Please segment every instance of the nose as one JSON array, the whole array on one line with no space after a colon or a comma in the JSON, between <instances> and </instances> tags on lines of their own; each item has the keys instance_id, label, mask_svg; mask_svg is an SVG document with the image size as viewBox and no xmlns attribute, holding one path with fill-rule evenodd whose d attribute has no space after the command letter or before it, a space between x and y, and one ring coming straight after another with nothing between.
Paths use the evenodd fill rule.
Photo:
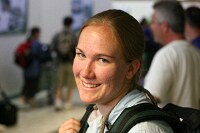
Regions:
<instances>
[{"instance_id":1,"label":"nose","mask_svg":"<svg viewBox=\"0 0 200 133\"><path fill-rule=\"evenodd\" d=\"M82 67L81 65L82 68L81 73L80 73L83 78L87 78L90 79L95 77L94 68L94 64L91 62L88 61L84 63Z\"/></svg>"}]
</instances>

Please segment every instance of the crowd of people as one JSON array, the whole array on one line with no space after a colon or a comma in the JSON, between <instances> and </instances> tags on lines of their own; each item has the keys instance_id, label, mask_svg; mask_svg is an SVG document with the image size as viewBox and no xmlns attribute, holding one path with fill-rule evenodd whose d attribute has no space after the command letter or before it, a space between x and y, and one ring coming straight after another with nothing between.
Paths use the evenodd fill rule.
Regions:
<instances>
[{"instance_id":1,"label":"crowd of people","mask_svg":"<svg viewBox=\"0 0 200 133\"><path fill-rule=\"evenodd\" d=\"M60 110L65 108L69 109L72 105L72 90L76 87L72 72L72 66L74 55L75 55L76 37L71 27L72 27L73 19L69 16L65 16L62 22L63 26L63 30L55 34L52 40L50 45L44 44L40 41L41 31L39 27L32 27L29 32L26 40L16 48L15 59L16 64L20 66L23 70L24 84L22 88L21 97L22 107L27 107L34 106L34 97L40 90L45 89L48 91L48 104L55 104L55 110ZM63 89L67 87L67 92L65 95Z\"/></svg>"},{"instance_id":2,"label":"crowd of people","mask_svg":"<svg viewBox=\"0 0 200 133\"><path fill-rule=\"evenodd\" d=\"M101 12L93 16L87 20L80 30L78 37L75 36L71 27L73 20L70 16L63 19L63 30L55 34L50 45L50 50L54 56L51 58L56 70L54 75L55 84L53 91L53 99L56 111L65 108L71 108L72 104L72 90L77 87L80 98L85 104L92 104L93 110L85 122L86 126L78 120L72 118L63 123L59 129L59 133L85 132L92 133L96 132L101 133L109 131L109 124L112 126L123 111L141 104L147 103L154 104L154 99L160 108L168 103L172 103L179 106L200 109L200 76L199 72L200 64L200 53L199 49L200 43L200 8L193 6L184 9L180 2L174 1L162 0L154 3L152 17L150 25L145 19L139 23L134 17L124 11L116 9L112 9ZM22 98L24 102L29 103L33 100L39 86L40 73L43 56L43 47L39 40L40 28L32 28L30 37L33 41L31 46L32 62L24 71L25 82L22 93ZM129 129L130 133L141 132L174 133L172 128L167 122L160 120L153 120L139 123ZM145 87L154 97L150 99L144 91ZM63 94L63 87L67 87L67 94Z\"/></svg>"}]
</instances>

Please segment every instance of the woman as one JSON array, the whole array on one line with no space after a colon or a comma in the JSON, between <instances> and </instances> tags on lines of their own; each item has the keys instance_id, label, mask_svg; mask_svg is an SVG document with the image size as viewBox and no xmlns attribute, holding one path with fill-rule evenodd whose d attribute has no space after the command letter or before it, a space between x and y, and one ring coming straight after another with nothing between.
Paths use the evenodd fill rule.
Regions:
<instances>
[{"instance_id":1,"label":"woman","mask_svg":"<svg viewBox=\"0 0 200 133\"><path fill-rule=\"evenodd\" d=\"M80 32L78 43L76 50L76 56L74 60L73 69L74 74L81 100L88 104L95 104L95 110L92 112L87 121L89 125L86 133L102 133L108 130L105 125L105 119L109 120L110 125L114 123L116 119L124 109L141 103L146 103L150 101L145 94L137 90L142 62L142 57L144 49L144 38L142 30L139 23L134 18L124 11L112 9L98 14L89 19L82 28ZM156 133L157 132L172 132L172 129L165 122L157 121L152 121L148 122L143 122L133 127L129 132L135 132L143 130ZM77 133L80 129L80 122L77 120L72 118L60 126L59 133Z\"/></svg>"}]
</instances>

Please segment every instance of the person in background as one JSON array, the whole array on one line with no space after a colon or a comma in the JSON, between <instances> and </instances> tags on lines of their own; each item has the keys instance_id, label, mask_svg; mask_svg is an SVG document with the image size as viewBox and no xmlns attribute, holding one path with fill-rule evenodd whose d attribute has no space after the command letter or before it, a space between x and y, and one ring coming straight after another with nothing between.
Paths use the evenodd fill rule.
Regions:
<instances>
[{"instance_id":1,"label":"person in background","mask_svg":"<svg viewBox=\"0 0 200 133\"><path fill-rule=\"evenodd\" d=\"M142 77L146 77L145 76L149 69L153 58L155 54L160 48L161 47L158 43L157 44L154 40L153 34L150 27L150 23L148 22L146 18L143 18L140 23L143 29L145 40L145 46L144 57L144 61L143 70Z\"/></svg>"},{"instance_id":2,"label":"person in background","mask_svg":"<svg viewBox=\"0 0 200 133\"><path fill-rule=\"evenodd\" d=\"M133 17L127 13L121 10L111 9L97 14L89 19L83 26L80 32L78 43L76 50L76 54L73 65L73 70L80 97L82 101L88 104L95 104L94 109L87 120L88 126L86 133L103 133L108 131L105 119L112 125L119 116L119 115L124 109L143 103L150 103L150 101L146 94L138 90L142 63L142 58L144 50L144 37L142 29L138 21ZM162 121L146 121L135 125L130 129L130 133L143 131L146 132L164 132L171 133L173 132L170 126L166 123ZM81 127L80 122L73 118L63 123L59 129L59 133L78 133Z\"/></svg>"},{"instance_id":3,"label":"person in background","mask_svg":"<svg viewBox=\"0 0 200 133\"><path fill-rule=\"evenodd\" d=\"M186 39L190 41L193 45L200 49L200 8L195 6L190 6L192 7L189 7L185 10L186 14L186 20L185 29L185 33Z\"/></svg>"},{"instance_id":4,"label":"person in background","mask_svg":"<svg viewBox=\"0 0 200 133\"><path fill-rule=\"evenodd\" d=\"M33 27L30 31L30 35L28 39L29 40L31 41L30 53L29 62L30 63L27 67L23 68L24 78L24 85L22 91L21 98L23 102L23 103L28 104L33 104L34 97L35 95L39 90L39 83L41 71L41 67L42 49L42 44L39 39L40 37L40 28L38 27Z\"/></svg>"},{"instance_id":5,"label":"person in background","mask_svg":"<svg viewBox=\"0 0 200 133\"><path fill-rule=\"evenodd\" d=\"M44 46L43 44L42 50L43 54L42 55L42 67L41 71L42 71L40 79L40 85L39 85L41 89L46 90L47 90L47 101L48 105L53 105L54 103L54 86L55 88L54 82L55 84L54 79L55 79L54 74L55 73L54 64L52 56L52 52L49 44L45 44Z\"/></svg>"},{"instance_id":6,"label":"person in background","mask_svg":"<svg viewBox=\"0 0 200 133\"><path fill-rule=\"evenodd\" d=\"M200 81L199 83L200 76L199 72L200 64L200 54L199 50L185 40L184 36L185 16L185 12L181 4L177 1L170 1L165 0L156 2L153 6L154 10L153 12L151 28L153 32L155 39L158 43L162 44L163 46L156 54L153 59L151 66L145 78L144 83L144 87L150 91L154 96L157 100L161 107L168 103L173 103L180 106L189 107L199 109L200 101Z\"/></svg>"},{"instance_id":7,"label":"person in background","mask_svg":"<svg viewBox=\"0 0 200 133\"><path fill-rule=\"evenodd\" d=\"M72 28L73 19L70 17L68 16L63 19L63 30L56 34L53 38L51 45L52 49L54 52L56 56L55 61L56 59L56 81L55 100L55 108L56 110L60 110L64 108L63 107L67 109L71 108L72 104L72 100L71 102L72 96L72 89L75 88L75 83L72 72L72 64L74 56L75 50L75 34L74 36L71 26ZM67 90L66 98L63 98L63 91L62 91L64 87L68 87Z\"/></svg>"}]
</instances>

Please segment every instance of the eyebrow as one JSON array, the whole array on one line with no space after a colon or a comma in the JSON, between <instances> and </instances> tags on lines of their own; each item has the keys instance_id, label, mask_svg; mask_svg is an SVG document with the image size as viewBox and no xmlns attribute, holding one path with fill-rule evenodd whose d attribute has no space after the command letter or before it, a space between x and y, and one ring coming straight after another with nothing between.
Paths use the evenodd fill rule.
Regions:
<instances>
[{"instance_id":1,"label":"eyebrow","mask_svg":"<svg viewBox=\"0 0 200 133\"><path fill-rule=\"evenodd\" d=\"M100 56L104 56L114 59L116 58L113 56L108 55L104 54L97 54L94 56L98 56L96 57ZM84 53L84 51L79 48L76 48L76 50L78 50Z\"/></svg>"}]
</instances>

